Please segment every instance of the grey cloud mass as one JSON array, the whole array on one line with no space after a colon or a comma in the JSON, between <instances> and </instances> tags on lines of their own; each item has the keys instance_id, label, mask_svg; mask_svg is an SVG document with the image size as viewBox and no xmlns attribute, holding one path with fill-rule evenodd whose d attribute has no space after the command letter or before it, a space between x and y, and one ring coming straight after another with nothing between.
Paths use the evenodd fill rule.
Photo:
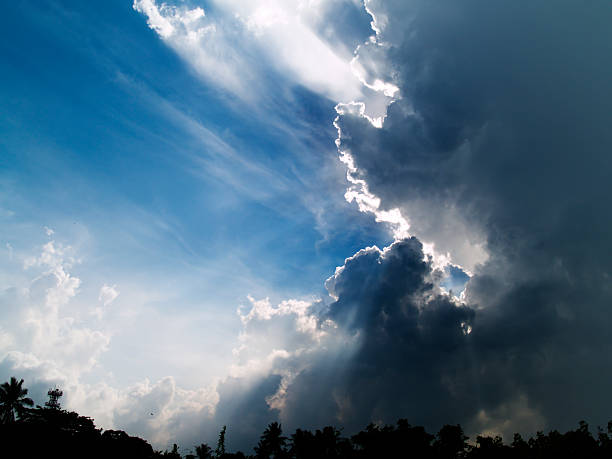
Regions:
<instances>
[{"instance_id":1,"label":"grey cloud mass","mask_svg":"<svg viewBox=\"0 0 612 459\"><path fill-rule=\"evenodd\" d=\"M411 221L413 231L453 252L455 237L443 237L467 225L476 239L483 238L489 250L503 249L510 238L514 243L529 244L536 239L547 239L551 250L571 250L568 234L577 229L587 238L606 241L610 220L603 210L609 190L611 134L608 127L612 96L609 83L612 69L608 59L611 43L608 22L612 13L609 3L595 2L588 8L579 7L575 2L541 3L515 2L511 4L471 1L459 3L385 2L389 23L384 31L394 39L388 52L403 98L390 106L384 129L373 129L361 116L341 116L342 148L349 149L372 192L382 198L384 207L400 206ZM589 249L589 256L599 261L603 253L597 243L571 253L580 258ZM550 230L565 234L563 241L551 241ZM593 218L595 225L582 225Z\"/></svg>"},{"instance_id":2,"label":"grey cloud mass","mask_svg":"<svg viewBox=\"0 0 612 459\"><path fill-rule=\"evenodd\" d=\"M453 394L454 377L457 365L464 367L469 341L468 328L474 317L473 310L454 301L453 297L442 294L438 286L442 273L432 269L431 260L424 259L421 243L413 238L395 243L383 251L373 248L363 250L347 261L343 268L327 282L328 288L338 299L329 305L324 317L332 319L344 333L357 337L355 346L343 362L328 362L320 363L301 374L294 383L288 402L288 413L292 410L294 404L302 406L291 414L303 419L306 403L310 404L318 422L339 422L353 431L370 420L390 421L399 417L419 418L421 422L430 421L437 422L448 416L449 408L470 402Z\"/></svg>"}]
</instances>

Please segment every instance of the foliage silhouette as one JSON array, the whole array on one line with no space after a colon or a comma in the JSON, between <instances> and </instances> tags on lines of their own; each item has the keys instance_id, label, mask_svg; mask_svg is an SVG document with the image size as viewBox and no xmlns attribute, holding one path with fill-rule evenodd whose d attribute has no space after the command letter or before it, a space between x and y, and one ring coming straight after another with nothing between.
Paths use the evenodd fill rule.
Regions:
<instances>
[{"instance_id":1,"label":"foliage silhouette","mask_svg":"<svg viewBox=\"0 0 612 459\"><path fill-rule=\"evenodd\" d=\"M213 459L213 452L212 448L205 443L200 444L202 445L196 446L196 457L199 459Z\"/></svg>"},{"instance_id":2,"label":"foliage silhouette","mask_svg":"<svg viewBox=\"0 0 612 459\"><path fill-rule=\"evenodd\" d=\"M215 455L218 459L219 458L226 454L225 453L225 442L226 426L223 426L223 427L219 434L217 446L215 451Z\"/></svg>"},{"instance_id":3,"label":"foliage silhouette","mask_svg":"<svg viewBox=\"0 0 612 459\"><path fill-rule=\"evenodd\" d=\"M178 451L178 446L177 444L173 444L173 446L172 451L168 452L169 451L164 452L163 456L164 458L175 459L181 459L181 455Z\"/></svg>"},{"instance_id":4,"label":"foliage silhouette","mask_svg":"<svg viewBox=\"0 0 612 459\"><path fill-rule=\"evenodd\" d=\"M22 379L18 382L15 377L11 377L10 382L6 382L0 385L0 417L2 423L10 423L15 422L15 415L16 413L18 418L24 415L26 408L34 405L34 401L26 396L29 390L22 387L24 380Z\"/></svg>"},{"instance_id":5,"label":"foliage silhouette","mask_svg":"<svg viewBox=\"0 0 612 459\"><path fill-rule=\"evenodd\" d=\"M258 459L281 459L287 456L286 444L287 438L282 435L282 430L281 425L276 422L273 422L266 428L261 437L257 447L255 447L256 457Z\"/></svg>"},{"instance_id":6,"label":"foliage silhouette","mask_svg":"<svg viewBox=\"0 0 612 459\"><path fill-rule=\"evenodd\" d=\"M291 443L288 456L291 458L302 459L310 458L314 457L326 459L348 457L350 456L349 451L353 451L349 440L340 437L340 431L330 425L320 430L316 430L315 434L309 431L305 431L300 429L296 430L296 433L291 435L290 443Z\"/></svg>"},{"instance_id":7,"label":"foliage silhouette","mask_svg":"<svg viewBox=\"0 0 612 459\"><path fill-rule=\"evenodd\" d=\"M397 459L401 458L430 459L596 459L612 458L612 420L605 430L599 427L594 437L585 421L581 421L576 429L563 433L553 430L547 434L540 432L526 440L517 433L510 444L504 444L501 437L479 435L471 443L459 425L444 425L436 435L429 434L423 427L410 425L406 419L400 419L396 425L371 425L349 438L342 437L341 431L331 426L314 431L298 429L288 438L283 435L281 425L276 422L269 424L261 436L252 456L246 456L241 452L230 453L225 450L226 426L221 430L216 450L204 443L194 448L198 459ZM23 382L13 377L11 381L1 385L3 422L0 426L0 440L3 458L48 457L105 459L109 458L142 459L181 458L177 444L169 452L156 452L147 441L118 430L97 429L92 419L62 409L45 407L27 408L33 404L27 397L27 389L22 387Z\"/></svg>"}]
</instances>

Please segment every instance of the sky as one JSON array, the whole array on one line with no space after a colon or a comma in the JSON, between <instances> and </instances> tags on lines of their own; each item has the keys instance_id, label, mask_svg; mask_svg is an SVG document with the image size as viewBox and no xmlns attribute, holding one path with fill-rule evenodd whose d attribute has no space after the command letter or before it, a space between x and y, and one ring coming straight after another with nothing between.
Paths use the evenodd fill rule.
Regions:
<instances>
[{"instance_id":1,"label":"sky","mask_svg":"<svg viewBox=\"0 0 612 459\"><path fill-rule=\"evenodd\" d=\"M185 451L205 441L212 444L224 424L229 448L249 451L268 422L280 421L286 431L334 424L350 434L370 423L393 423L400 417L435 431L444 423L462 423L467 433L530 434L543 429L569 429L582 419L597 427L610 419L612 371L612 215L610 208L612 161L612 63L612 5L607 1L514 2L397 0L111 0L96 3L65 0L19 0L3 6L0 33L0 379L23 378L35 402L43 404L50 386L64 389L63 406L95 419L99 427L125 430L163 449L177 442Z\"/></svg>"}]
</instances>

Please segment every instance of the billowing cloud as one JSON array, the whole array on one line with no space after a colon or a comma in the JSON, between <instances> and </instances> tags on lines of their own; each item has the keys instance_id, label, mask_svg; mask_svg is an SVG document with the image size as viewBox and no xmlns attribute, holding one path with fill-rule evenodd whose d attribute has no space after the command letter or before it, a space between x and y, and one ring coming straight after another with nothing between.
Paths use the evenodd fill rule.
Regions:
<instances>
[{"instance_id":1,"label":"billowing cloud","mask_svg":"<svg viewBox=\"0 0 612 459\"><path fill-rule=\"evenodd\" d=\"M23 265L25 272L32 273L29 282L23 285L14 285L4 291L2 301L6 306L3 310L4 321L7 326L2 353L2 362L13 362L12 366L16 371L21 368L40 369L37 373L42 380L57 381L78 380L81 374L92 369L109 343L109 337L102 331L77 324L76 316L69 306L70 302L77 294L82 281L70 272L77 261L72 256L73 249L51 240L43 246L39 255L24 258Z\"/></svg>"},{"instance_id":2,"label":"billowing cloud","mask_svg":"<svg viewBox=\"0 0 612 459\"><path fill-rule=\"evenodd\" d=\"M103 365L103 356L112 346L112 335L107 321L97 322L93 325L87 323L88 318L99 311L95 301L90 306L78 300L82 280L74 274L78 261L74 247L50 239L34 256L22 256L13 262L12 267L17 270L21 269L24 276L14 284L3 290L0 295L2 326L0 330L0 380L5 380L14 375L25 379L30 394L38 404L46 402L48 389L57 385L64 391L62 406L94 418L98 426L106 428L120 428L145 437L159 447L164 447L182 431L194 438L201 433L190 428L194 420L211 419L218 397L214 385L188 389L177 386L172 376L166 376L153 383L146 378L126 386L113 381L112 366ZM119 295L117 287L104 284L100 290L98 300L107 308ZM103 373L104 378L97 382L93 372Z\"/></svg>"},{"instance_id":3,"label":"billowing cloud","mask_svg":"<svg viewBox=\"0 0 612 459\"><path fill-rule=\"evenodd\" d=\"M335 299L320 317L334 322L339 332L353 339L352 351L343 353L341 360L324 358L300 374L292 386L283 415L297 424L307 413L310 424L336 422L354 431L367 420L391 421L394 417L405 416L425 422L439 421L450 405L458 409L465 401L463 397L458 397L451 382L470 342L471 336L468 331L474 318L474 311L444 293L439 286L443 273L433 268L432 259L424 255L421 243L414 238L396 242L383 250L374 247L362 250L345 262L327 282L328 291Z\"/></svg>"}]
</instances>

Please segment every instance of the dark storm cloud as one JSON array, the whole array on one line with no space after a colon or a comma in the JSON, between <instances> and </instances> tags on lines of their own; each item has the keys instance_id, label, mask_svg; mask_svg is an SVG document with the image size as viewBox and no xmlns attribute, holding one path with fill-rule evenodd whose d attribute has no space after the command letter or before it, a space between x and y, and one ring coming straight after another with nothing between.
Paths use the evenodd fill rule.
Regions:
<instances>
[{"instance_id":1,"label":"dark storm cloud","mask_svg":"<svg viewBox=\"0 0 612 459\"><path fill-rule=\"evenodd\" d=\"M394 418L410 416L423 422L440 422L451 406L464 405L468 400L453 393L453 379L458 367L464 367L470 338L468 328L474 317L474 310L456 303L449 296L441 294L438 285L442 272L432 270L431 260L424 260L421 243L413 238L395 243L383 251L374 248L363 250L347 261L343 268L328 283L328 288L338 299L330 305L325 317L331 318L343 332L357 337L357 348L330 373L328 369L329 362L319 362L324 371L316 366L302 373L293 383L287 404L287 414L294 414L296 423L305 417L304 398L316 408L318 421L323 422L322 408L327 407L326 422L338 421L350 429L355 429L372 420L381 420L392 422Z\"/></svg>"},{"instance_id":2,"label":"dark storm cloud","mask_svg":"<svg viewBox=\"0 0 612 459\"><path fill-rule=\"evenodd\" d=\"M457 206L467 218L485 227L489 245L502 246L508 237L540 238L552 228L587 231L596 238L608 241L610 214L602 211L608 198L612 137L609 122L612 101L610 52L612 48L612 34L609 27L612 9L608 2L594 2L584 9L573 2L539 3L470 1L466 2L410 2L410 12L402 1L397 9L389 2L389 34L400 40L388 52L404 99L392 104L383 129L377 130L361 117L343 116L340 120L343 133L342 148L349 148L371 189L389 207L406 206L419 198L435 204ZM602 252L596 244L588 243L590 254L602 262ZM548 245L554 250L561 244L551 241ZM596 225L582 224L595 219ZM580 249L574 256L583 256Z\"/></svg>"},{"instance_id":3,"label":"dark storm cloud","mask_svg":"<svg viewBox=\"0 0 612 459\"><path fill-rule=\"evenodd\" d=\"M389 59L403 98L391 106L383 129L376 129L356 115L341 115L342 149L349 150L372 192L382 198L382 208L400 207L410 219L414 233L452 253L464 249L452 232L482 240L490 259L476 269L466 289L466 303L476 311L471 341L474 369L479 376L478 403L489 410L520 394L554 426L566 427L583 416L601 423L611 416L609 386L612 381L611 345L612 299L610 284L612 241L612 215L609 211L612 165L612 131L609 127L612 110L612 65L607 57L612 49L612 7L609 2L579 3L575 2L389 2L379 7L389 20L382 38L390 41ZM443 373L422 360L434 383Z\"/></svg>"},{"instance_id":4,"label":"dark storm cloud","mask_svg":"<svg viewBox=\"0 0 612 459\"><path fill-rule=\"evenodd\" d=\"M568 292L551 283L541 283L507 294L517 298L496 298L498 285L489 284L487 308L464 304L440 290L443 273L433 268L431 259L424 257L421 243L415 238L396 242L382 251L376 248L364 249L350 259L328 282L329 291L337 298L319 318L333 320L338 327L336 333L354 337L354 347L347 346L343 359L335 359L319 353L291 383L281 417L289 427L302 426L314 427L329 423L341 425L351 432L373 421L390 423L401 417L435 430L444 423L461 423L475 429L496 427L492 423L503 424L503 433L540 427L542 402L530 398L550 394L552 382L562 391L568 387L555 379L563 376L552 360L556 353L568 354L572 340L569 336L551 344L549 339L572 327L572 320L560 316L556 307ZM496 418L489 422L479 422L479 416L485 419ZM477 277L484 283L493 280Z\"/></svg>"}]
</instances>

